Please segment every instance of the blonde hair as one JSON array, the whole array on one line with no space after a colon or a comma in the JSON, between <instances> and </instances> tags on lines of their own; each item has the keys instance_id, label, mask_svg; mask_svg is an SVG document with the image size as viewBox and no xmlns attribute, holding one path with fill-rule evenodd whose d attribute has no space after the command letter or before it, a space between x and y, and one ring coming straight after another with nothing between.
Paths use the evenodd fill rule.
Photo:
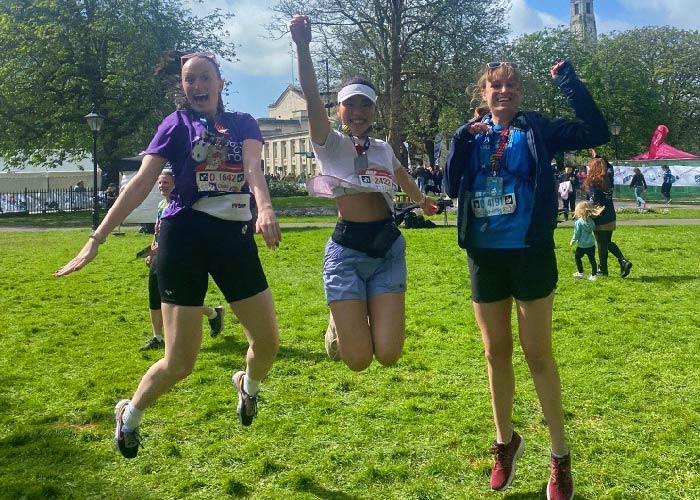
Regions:
<instances>
[{"instance_id":1,"label":"blonde hair","mask_svg":"<svg viewBox=\"0 0 700 500\"><path fill-rule=\"evenodd\" d=\"M472 97L471 102L475 108L474 117L479 118L490 112L489 106L482 97L482 91L486 89L487 82L491 82L497 79L514 81L514 90L523 94L524 92L522 73L516 65L509 63L501 63L497 68L491 68L487 65L485 70L470 91Z\"/></svg>"},{"instance_id":2,"label":"blonde hair","mask_svg":"<svg viewBox=\"0 0 700 500\"><path fill-rule=\"evenodd\" d=\"M595 206L589 201L582 201L577 204L574 211L574 216L582 219L587 222L590 217L597 217L603 212L604 208L603 206Z\"/></svg>"}]
</instances>

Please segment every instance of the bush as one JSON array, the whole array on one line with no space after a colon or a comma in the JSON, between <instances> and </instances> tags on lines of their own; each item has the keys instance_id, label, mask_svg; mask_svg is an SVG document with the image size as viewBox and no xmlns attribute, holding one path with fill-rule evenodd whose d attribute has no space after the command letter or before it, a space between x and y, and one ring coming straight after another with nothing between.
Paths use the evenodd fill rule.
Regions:
<instances>
[{"instance_id":1,"label":"bush","mask_svg":"<svg viewBox=\"0 0 700 500\"><path fill-rule=\"evenodd\" d=\"M268 187L271 197L281 197L302 196L309 195L305 189L300 189L295 182L285 181L269 181Z\"/></svg>"}]
</instances>

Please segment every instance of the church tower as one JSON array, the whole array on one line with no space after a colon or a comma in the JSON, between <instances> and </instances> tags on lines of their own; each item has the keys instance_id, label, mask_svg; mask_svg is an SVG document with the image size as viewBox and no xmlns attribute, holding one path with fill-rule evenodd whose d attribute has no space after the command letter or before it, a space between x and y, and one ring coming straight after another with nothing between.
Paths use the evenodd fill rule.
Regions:
<instances>
[{"instance_id":1,"label":"church tower","mask_svg":"<svg viewBox=\"0 0 700 500\"><path fill-rule=\"evenodd\" d=\"M570 31L581 38L586 45L594 45L597 41L597 32L593 7L593 0L570 0Z\"/></svg>"}]
</instances>

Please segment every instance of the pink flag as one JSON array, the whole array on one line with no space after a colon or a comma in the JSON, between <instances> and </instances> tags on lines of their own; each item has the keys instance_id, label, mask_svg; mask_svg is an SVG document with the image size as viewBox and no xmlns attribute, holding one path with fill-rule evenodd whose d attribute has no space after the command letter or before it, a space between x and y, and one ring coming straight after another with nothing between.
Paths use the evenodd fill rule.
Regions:
<instances>
[{"instance_id":1,"label":"pink flag","mask_svg":"<svg viewBox=\"0 0 700 500\"><path fill-rule=\"evenodd\" d=\"M652 136L649 149L649 158L656 158L657 152L659 147L663 144L664 140L667 135L669 130L666 126L661 124L657 126Z\"/></svg>"}]
</instances>

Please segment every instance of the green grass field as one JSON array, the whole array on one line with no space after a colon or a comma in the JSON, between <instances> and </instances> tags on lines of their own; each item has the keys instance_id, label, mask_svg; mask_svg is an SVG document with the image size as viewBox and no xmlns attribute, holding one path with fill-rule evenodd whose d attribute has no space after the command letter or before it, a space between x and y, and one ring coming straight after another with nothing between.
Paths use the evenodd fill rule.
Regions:
<instances>
[{"instance_id":1,"label":"green grass field","mask_svg":"<svg viewBox=\"0 0 700 500\"><path fill-rule=\"evenodd\" d=\"M276 303L281 335L280 355L262 389L259 416L250 428L242 428L236 420L231 374L244 366L245 344L240 327L229 313L225 330L218 339L205 338L196 371L146 413L141 429L145 444L137 459L127 462L113 449L113 406L118 399L131 396L141 376L161 353L137 351L150 333L147 306L147 268L134 256L151 238L134 232L109 239L95 262L79 273L58 280L50 274L76 253L85 241L88 230L0 232L0 318L2 345L0 359L0 498L44 499L49 498L166 499L174 498L329 499L542 499L549 471L547 432L521 350L515 352L517 386L514 420L527 445L514 482L506 494L490 492L487 481L493 459L488 450L494 435L483 350L471 308L465 255L457 246L454 226L431 230L407 230L409 278L407 297L407 339L404 356L395 368L371 367L360 375L326 359L322 341L328 315L319 271L329 229L284 230L282 247L276 252L260 249ZM560 276L554 315L555 350L560 369L578 499L700 499L700 385L698 381L700 325L697 304L700 234L694 226L621 227L614 238L634 264L630 278L592 281L573 280L574 265L569 244L571 227L556 230ZM222 297L213 286L206 303L221 303Z\"/></svg>"}]
</instances>

